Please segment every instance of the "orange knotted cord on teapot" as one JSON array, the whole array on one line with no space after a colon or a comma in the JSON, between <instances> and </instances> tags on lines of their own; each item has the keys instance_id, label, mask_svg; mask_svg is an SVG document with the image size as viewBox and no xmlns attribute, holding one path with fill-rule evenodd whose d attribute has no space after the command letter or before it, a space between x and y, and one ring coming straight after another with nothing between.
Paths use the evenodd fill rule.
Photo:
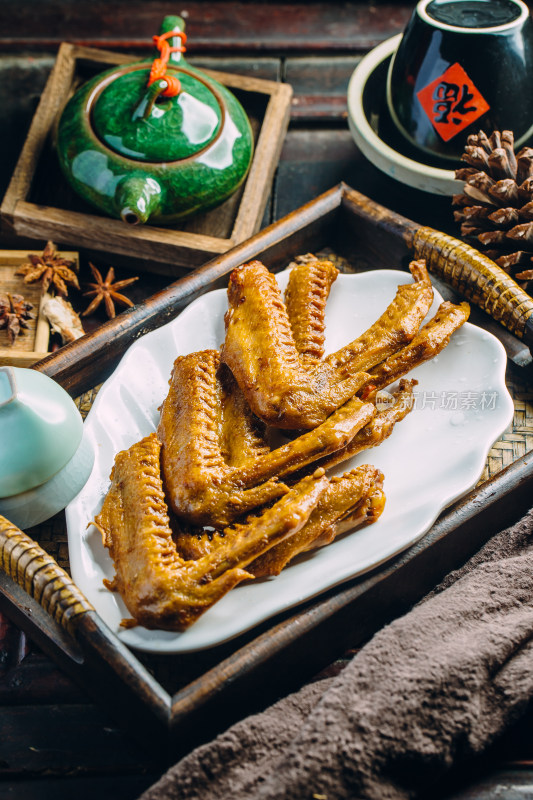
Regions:
<instances>
[{"instance_id":1,"label":"orange knotted cord on teapot","mask_svg":"<svg viewBox=\"0 0 533 800\"><path fill-rule=\"evenodd\" d=\"M181 83L177 78L166 74L170 54L174 52L185 52L185 44L187 37L185 33L180 31L172 31L159 35L154 35L153 40L155 45L160 52L160 58L154 59L149 76L148 87L158 79L164 79L167 83L167 87L160 95L164 97L172 97L178 95L181 89ZM181 40L181 45L176 47L170 47L167 40L174 37L179 37Z\"/></svg>"}]
</instances>

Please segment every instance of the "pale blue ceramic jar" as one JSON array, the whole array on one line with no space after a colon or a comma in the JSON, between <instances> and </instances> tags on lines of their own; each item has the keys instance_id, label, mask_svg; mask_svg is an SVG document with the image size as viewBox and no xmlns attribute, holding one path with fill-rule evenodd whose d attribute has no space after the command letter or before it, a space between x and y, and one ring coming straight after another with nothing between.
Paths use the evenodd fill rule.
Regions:
<instances>
[{"instance_id":1,"label":"pale blue ceramic jar","mask_svg":"<svg viewBox=\"0 0 533 800\"><path fill-rule=\"evenodd\" d=\"M0 513L19 527L27 527L43 521L64 508L83 486L89 475L93 459L91 450L83 440L83 423L79 411L65 390L49 377L30 369L11 367L0 367Z\"/></svg>"}]
</instances>

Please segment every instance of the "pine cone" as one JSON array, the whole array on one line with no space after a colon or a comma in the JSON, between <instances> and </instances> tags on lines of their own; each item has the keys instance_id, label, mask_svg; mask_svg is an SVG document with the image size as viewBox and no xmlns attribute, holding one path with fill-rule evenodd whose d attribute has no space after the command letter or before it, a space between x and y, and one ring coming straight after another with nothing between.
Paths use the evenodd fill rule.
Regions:
<instances>
[{"instance_id":1,"label":"pine cone","mask_svg":"<svg viewBox=\"0 0 533 800\"><path fill-rule=\"evenodd\" d=\"M455 221L461 224L461 236L482 251L516 279L527 281L533 279L533 271L529 268L533 259L533 148L523 147L515 157L514 148L514 137L511 131L493 132L490 138L481 130L477 135L469 135L461 160L469 166L456 170L455 177L466 182L462 194L453 196L453 205L461 208L453 212Z\"/></svg>"}]
</instances>

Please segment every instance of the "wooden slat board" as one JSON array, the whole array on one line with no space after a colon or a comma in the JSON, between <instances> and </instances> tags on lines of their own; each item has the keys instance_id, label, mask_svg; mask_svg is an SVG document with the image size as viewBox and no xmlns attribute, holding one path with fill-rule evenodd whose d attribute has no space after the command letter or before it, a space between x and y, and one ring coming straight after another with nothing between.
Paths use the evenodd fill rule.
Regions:
<instances>
[{"instance_id":1,"label":"wooden slat board","mask_svg":"<svg viewBox=\"0 0 533 800\"><path fill-rule=\"evenodd\" d=\"M168 3L157 0L114 0L113 4L102 0L49 0L44 3L27 3L22 5L15 0L2 0L0 23L2 34L1 46L7 50L19 50L24 47L41 48L55 47L63 40L91 46L102 46L112 49L151 49L150 36L158 31L161 20L167 14L185 10L190 52L280 52L323 53L327 51L360 52L401 31L405 26L413 6L407 2L348 3L335 0L328 2L225 2L193 0L182 7L171 8Z\"/></svg>"},{"instance_id":2,"label":"wooden slat board","mask_svg":"<svg viewBox=\"0 0 533 800\"><path fill-rule=\"evenodd\" d=\"M359 56L336 56L328 59L326 64L324 59L316 57L287 58L284 62L283 79L293 87L294 94L291 112L291 118L299 123L311 121L315 122L347 119L347 107L346 96L349 79L360 60Z\"/></svg>"}]
</instances>

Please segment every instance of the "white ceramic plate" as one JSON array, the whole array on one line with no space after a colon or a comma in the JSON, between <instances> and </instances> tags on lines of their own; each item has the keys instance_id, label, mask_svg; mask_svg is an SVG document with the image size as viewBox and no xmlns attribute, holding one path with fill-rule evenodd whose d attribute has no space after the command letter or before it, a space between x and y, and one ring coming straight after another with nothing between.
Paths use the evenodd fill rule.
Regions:
<instances>
[{"instance_id":1,"label":"white ceramic plate","mask_svg":"<svg viewBox=\"0 0 533 800\"><path fill-rule=\"evenodd\" d=\"M372 463L384 471L387 502L381 518L373 525L343 536L331 545L296 560L278 576L235 588L184 633L119 628L121 619L129 615L119 596L103 588L102 579L113 577L113 565L96 529L88 524L101 508L115 454L156 429L159 407L166 394L173 360L177 355L220 346L224 337L223 315L226 308L226 291L216 290L194 301L177 319L135 342L101 389L85 423L95 451L95 464L87 485L66 509L71 570L75 581L113 631L129 646L150 652L169 653L202 649L224 642L268 618L368 570L410 546L426 532L442 509L472 488L481 476L488 450L512 420L513 405L504 382L506 355L497 338L467 322L441 355L411 373L419 382L414 409L381 447L362 453L336 469L340 473L361 463ZM327 352L334 351L363 332L382 312L395 295L398 284L408 282L411 277L399 271L381 270L355 275L339 275L327 304ZM282 288L286 286L287 272L277 277ZM433 314L441 297L434 302Z\"/></svg>"}]
</instances>

